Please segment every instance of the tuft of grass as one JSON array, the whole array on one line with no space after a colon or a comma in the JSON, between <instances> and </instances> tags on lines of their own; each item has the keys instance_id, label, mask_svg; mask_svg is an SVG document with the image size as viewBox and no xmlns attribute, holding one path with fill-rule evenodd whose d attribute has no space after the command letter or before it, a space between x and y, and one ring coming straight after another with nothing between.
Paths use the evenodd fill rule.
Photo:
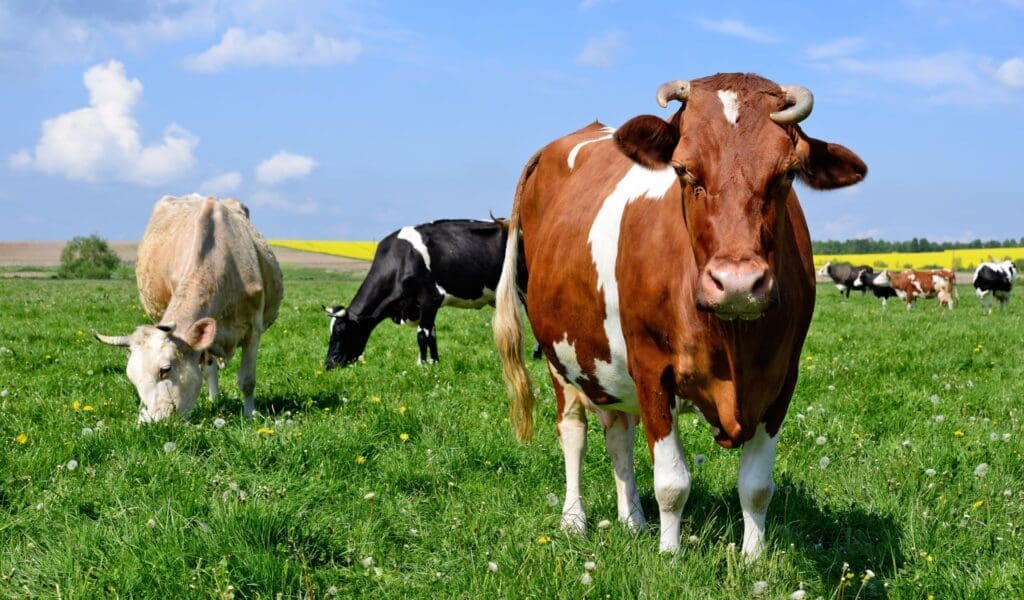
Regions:
<instances>
[{"instance_id":1,"label":"tuft of grass","mask_svg":"<svg viewBox=\"0 0 1024 600\"><path fill-rule=\"evenodd\" d=\"M604 531L596 523L616 516L614 485L600 430L592 422L582 484L590 531L579 538L558 531L564 470L554 427L554 405L542 362L528 365L540 390L537 437L527 446L513 440L498 358L490 338L491 311L443 310L438 317L439 365L416 366L415 331L385 322L373 333L362 365L323 373L328 331L320 305L351 299L362 276L289 269L279 322L266 333L261 346L256 389L258 418L244 420L235 379L237 357L223 375L220 402L200 401L190 420L136 427L137 396L124 374L125 355L91 340L90 329L123 334L146 320L131 281L0 280L0 596L325 597L333 587L339 597L621 597L748 598L757 582L767 597L785 597L799 588L826 598L1021 597L1024 593L1021 525L1024 521L1024 467L1020 399L1024 390L1024 306L1016 298L1010 312L982 316L965 288L961 307L952 314L924 301L911 313L896 305L884 312L871 296L840 300L831 285L820 285L817 312L801 360L801 377L782 435L775 467L776 493L768 514L768 547L761 560L747 567L730 546L741 542L742 522L735 484L739 453L717 448L704 422L683 414L679 425L688 457L705 454L683 517L683 550L676 556L659 555L650 463L642 434L637 441L637 476L651 528L635 536L618 524Z\"/></svg>"}]
</instances>

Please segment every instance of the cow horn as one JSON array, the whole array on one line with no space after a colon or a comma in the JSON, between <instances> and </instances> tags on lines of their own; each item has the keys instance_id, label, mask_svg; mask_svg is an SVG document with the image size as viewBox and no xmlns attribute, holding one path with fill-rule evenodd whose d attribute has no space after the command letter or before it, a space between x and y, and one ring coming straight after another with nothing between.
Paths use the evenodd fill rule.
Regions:
<instances>
[{"instance_id":1,"label":"cow horn","mask_svg":"<svg viewBox=\"0 0 1024 600\"><path fill-rule=\"evenodd\" d=\"M97 340L103 343L114 346L125 347L130 346L130 336L107 336L95 331L91 332Z\"/></svg>"},{"instance_id":2,"label":"cow horn","mask_svg":"<svg viewBox=\"0 0 1024 600\"><path fill-rule=\"evenodd\" d=\"M795 124L801 122L809 116L813 108L813 96L810 90L802 86L790 85L780 86L786 97L786 106L783 110L771 113L770 117L774 122L782 124Z\"/></svg>"},{"instance_id":3,"label":"cow horn","mask_svg":"<svg viewBox=\"0 0 1024 600\"><path fill-rule=\"evenodd\" d=\"M690 94L690 82L685 80L675 80L664 84L659 87L657 91L656 98L658 103L662 108L666 108L670 100L678 100L681 102L686 102Z\"/></svg>"}]
</instances>

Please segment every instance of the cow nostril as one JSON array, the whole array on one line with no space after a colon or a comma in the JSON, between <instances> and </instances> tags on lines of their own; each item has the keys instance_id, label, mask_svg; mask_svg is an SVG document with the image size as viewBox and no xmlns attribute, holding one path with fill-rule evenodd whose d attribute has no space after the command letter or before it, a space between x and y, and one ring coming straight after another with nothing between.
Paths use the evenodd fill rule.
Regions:
<instances>
[{"instance_id":1,"label":"cow nostril","mask_svg":"<svg viewBox=\"0 0 1024 600\"><path fill-rule=\"evenodd\" d=\"M756 295L762 294L766 292L769 285L769 279L766 272L762 272L762 273L754 282L752 289L752 293Z\"/></svg>"},{"instance_id":2,"label":"cow nostril","mask_svg":"<svg viewBox=\"0 0 1024 600\"><path fill-rule=\"evenodd\" d=\"M714 285L716 291L720 292L724 292L725 287L722 281L725 277L715 273L714 271L709 271L708 276L711 281Z\"/></svg>"}]
</instances>

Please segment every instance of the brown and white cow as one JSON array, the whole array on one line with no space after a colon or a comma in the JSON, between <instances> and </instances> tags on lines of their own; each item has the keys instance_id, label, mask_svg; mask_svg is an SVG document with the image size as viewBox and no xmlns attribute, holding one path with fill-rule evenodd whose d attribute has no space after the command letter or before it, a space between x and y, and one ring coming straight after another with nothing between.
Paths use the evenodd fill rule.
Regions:
<instances>
[{"instance_id":1,"label":"brown and white cow","mask_svg":"<svg viewBox=\"0 0 1024 600\"><path fill-rule=\"evenodd\" d=\"M176 412L187 418L198 397L204 369L211 401L218 395L218 362L229 361L237 345L243 348L237 379L244 398L244 413L247 418L253 415L256 359L261 334L275 321L283 295L282 275L276 259L265 240L252 224L246 206L232 199L222 201L193 194L181 198L165 196L157 202L138 250L136 273L140 298L147 314L157 325L141 325L129 336L94 335L103 343L129 348L127 373L141 397L139 422L158 421Z\"/></svg>"},{"instance_id":2,"label":"brown and white cow","mask_svg":"<svg viewBox=\"0 0 1024 600\"><path fill-rule=\"evenodd\" d=\"M875 285L888 285L892 287L898 296L905 301L908 311L914 307L918 298L930 298L937 297L940 307L945 307L952 310L958 297L955 285L955 274L951 271L943 269L920 271L908 269L898 273L883 270L874 280Z\"/></svg>"},{"instance_id":3,"label":"brown and white cow","mask_svg":"<svg viewBox=\"0 0 1024 600\"><path fill-rule=\"evenodd\" d=\"M774 489L771 472L779 432L797 381L798 361L815 302L815 275L807 226L792 183L797 176L813 189L829 189L858 183L866 174L866 165L847 148L808 137L797 124L810 114L814 99L806 88L779 85L754 74L721 74L696 80L669 82L656 91L660 106L677 99L684 106L668 119L647 115L635 117L616 130L595 123L545 146L528 161L517 186L503 275L498 290L494 332L512 402L511 419L520 440L532 437L532 389L523 365L521 328L514 285L520 233L530 277L526 297L530 322L548 360L557 398L558 431L565 458L566 494L561 527L583 532L586 521L580 497L580 470L586 446L586 409L597 411L614 468L620 521L635 529L645 523L634 478L632 449L637 421L642 423L653 462L655 494L661 517L660 549L669 552L678 549L681 512L689 494L691 478L677 431L677 413L693 410L709 423L716 441L726 449L744 445L737 484L744 518L743 553L752 561L763 549L766 511Z\"/></svg>"}]
</instances>

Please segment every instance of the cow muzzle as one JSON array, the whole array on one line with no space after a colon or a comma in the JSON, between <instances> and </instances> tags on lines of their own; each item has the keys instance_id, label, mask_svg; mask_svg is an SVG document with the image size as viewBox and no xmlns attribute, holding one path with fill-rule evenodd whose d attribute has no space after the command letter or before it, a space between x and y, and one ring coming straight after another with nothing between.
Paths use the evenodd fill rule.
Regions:
<instances>
[{"instance_id":1,"label":"cow muzzle","mask_svg":"<svg viewBox=\"0 0 1024 600\"><path fill-rule=\"evenodd\" d=\"M701 273L696 299L698 308L712 313L724 320L740 319L749 320L756 319L778 304L774 278L766 263L761 260L732 260L715 258L711 260Z\"/></svg>"}]
</instances>

